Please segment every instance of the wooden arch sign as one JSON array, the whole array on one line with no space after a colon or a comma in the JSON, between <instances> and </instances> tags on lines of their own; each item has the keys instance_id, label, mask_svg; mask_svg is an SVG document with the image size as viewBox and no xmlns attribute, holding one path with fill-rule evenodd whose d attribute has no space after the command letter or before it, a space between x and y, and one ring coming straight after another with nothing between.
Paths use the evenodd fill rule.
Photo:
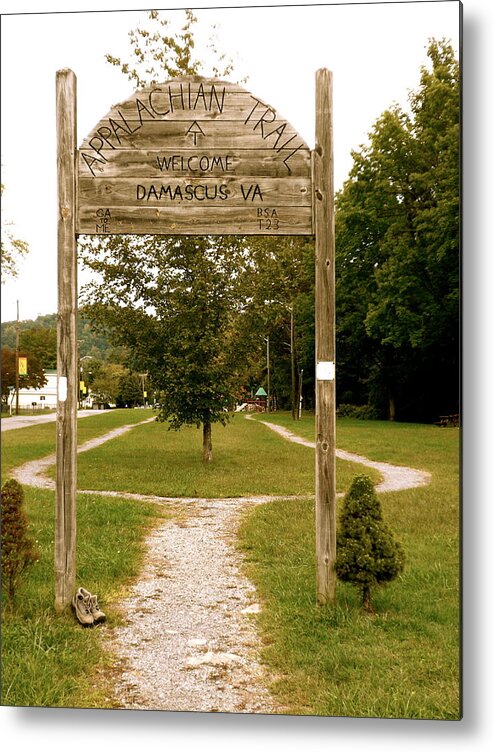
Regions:
<instances>
[{"instance_id":1,"label":"wooden arch sign","mask_svg":"<svg viewBox=\"0 0 494 752\"><path fill-rule=\"evenodd\" d=\"M334 601L336 579L334 567L336 545L335 480L334 206L333 199L332 77L326 68L316 72L316 146L312 152L296 131L274 108L234 83L197 77L177 78L135 92L130 98L112 107L77 149L76 76L66 68L57 72L58 286L58 330L57 485L55 528L55 609L61 612L70 602L75 590L78 360L76 324L77 314L77 238L78 234L239 235L314 235L316 256L316 510L317 603Z\"/></svg>"},{"instance_id":2,"label":"wooden arch sign","mask_svg":"<svg viewBox=\"0 0 494 752\"><path fill-rule=\"evenodd\" d=\"M79 150L78 165L78 210L77 233L135 233L176 235L253 234L312 235L311 150L288 122L279 116L276 110L237 85L221 81L191 77L172 79L162 84L136 91L128 100L114 106L84 141Z\"/></svg>"}]
</instances>

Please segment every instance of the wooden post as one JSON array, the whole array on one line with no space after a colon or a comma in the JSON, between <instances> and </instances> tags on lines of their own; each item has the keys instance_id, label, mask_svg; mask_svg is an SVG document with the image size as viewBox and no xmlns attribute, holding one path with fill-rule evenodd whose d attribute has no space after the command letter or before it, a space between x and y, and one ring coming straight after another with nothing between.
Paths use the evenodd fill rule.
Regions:
<instances>
[{"instance_id":1,"label":"wooden post","mask_svg":"<svg viewBox=\"0 0 494 752\"><path fill-rule=\"evenodd\" d=\"M334 567L336 554L335 409L335 287L333 144L332 119L332 73L326 69L316 71L316 142L313 157L314 218L315 228L315 273L316 279L315 298L316 350L316 545L317 571L317 602L321 605L334 602L336 597L336 576Z\"/></svg>"},{"instance_id":2,"label":"wooden post","mask_svg":"<svg viewBox=\"0 0 494 752\"><path fill-rule=\"evenodd\" d=\"M58 214L58 306L57 329L57 368L58 386L57 409L57 460L55 530L55 610L60 613L70 602L75 588L76 518L77 446L77 391L78 385L76 328L77 306L77 268L75 227L76 215L76 77L72 71L65 69L56 73Z\"/></svg>"},{"instance_id":3,"label":"wooden post","mask_svg":"<svg viewBox=\"0 0 494 752\"><path fill-rule=\"evenodd\" d=\"M267 359L267 397L266 410L269 414L271 406L270 403L271 398L270 393L270 345L269 334L266 341L267 345L266 357Z\"/></svg>"},{"instance_id":4,"label":"wooden post","mask_svg":"<svg viewBox=\"0 0 494 752\"><path fill-rule=\"evenodd\" d=\"M295 348L294 325L294 316L293 303L290 309L290 343L291 365L291 392L292 420L296 420L297 408L295 403L296 399L295 369Z\"/></svg>"},{"instance_id":5,"label":"wooden post","mask_svg":"<svg viewBox=\"0 0 494 752\"><path fill-rule=\"evenodd\" d=\"M17 308L16 331L16 338L15 361L15 387L16 401L15 414L19 416L19 302L17 299Z\"/></svg>"}]
</instances>

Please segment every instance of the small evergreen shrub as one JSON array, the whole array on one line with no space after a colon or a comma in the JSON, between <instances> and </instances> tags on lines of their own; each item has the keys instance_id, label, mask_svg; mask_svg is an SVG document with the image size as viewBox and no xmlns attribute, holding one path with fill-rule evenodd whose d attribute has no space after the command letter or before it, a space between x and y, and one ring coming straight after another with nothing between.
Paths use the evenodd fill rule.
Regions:
<instances>
[{"instance_id":1,"label":"small evergreen shrub","mask_svg":"<svg viewBox=\"0 0 494 752\"><path fill-rule=\"evenodd\" d=\"M23 510L24 494L22 487L15 479L7 480L2 488L1 497L1 550L2 584L12 604L13 603L17 587L24 571L39 558L34 542L27 536L28 522Z\"/></svg>"},{"instance_id":2,"label":"small evergreen shrub","mask_svg":"<svg viewBox=\"0 0 494 752\"><path fill-rule=\"evenodd\" d=\"M337 553L335 566L337 576L340 580L354 584L361 590L363 609L372 612L371 597L371 589L392 580L404 570L404 553L400 545L394 539L392 533L383 521L381 505L371 480L368 476L362 475L354 478L351 486L344 499L337 535Z\"/></svg>"}]
</instances>

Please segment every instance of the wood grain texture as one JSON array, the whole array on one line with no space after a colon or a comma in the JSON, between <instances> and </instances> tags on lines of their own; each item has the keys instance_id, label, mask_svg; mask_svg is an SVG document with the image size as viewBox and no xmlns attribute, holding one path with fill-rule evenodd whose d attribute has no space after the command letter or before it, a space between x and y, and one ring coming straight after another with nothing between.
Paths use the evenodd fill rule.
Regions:
<instances>
[{"instance_id":1,"label":"wood grain texture","mask_svg":"<svg viewBox=\"0 0 494 752\"><path fill-rule=\"evenodd\" d=\"M268 207L312 207L311 157L309 148L293 127L270 106L235 84L197 77L176 79L135 92L129 99L114 106L83 141L78 155L79 209L78 232L99 233L102 225L88 220L96 211L109 208L112 216L119 216L110 232L167 233L169 225L179 225L181 232L197 230L198 234L208 234L208 227L221 234L266 234L265 224L250 221L251 214L225 212L222 203L242 207L252 199L253 194L247 194L249 185L260 185L256 202ZM230 192L227 198L223 190L218 193L217 200L206 200L194 193L194 201L174 199L170 222L156 223L155 215L142 211L142 226L133 208L148 209L155 201L161 210L166 203L166 186L172 182L183 190L199 179L205 184L228 185ZM301 226L302 213L294 212L294 219L276 233L293 234L313 234L312 217ZM136 185L146 186L154 183L159 191L164 183L163 200L150 196L143 202ZM248 217L248 226L244 232L238 221ZM222 227L218 223L231 216L234 220ZM184 216L176 223L175 214L180 210ZM202 222L196 215L203 212ZM123 216L128 209L128 219Z\"/></svg>"},{"instance_id":2,"label":"wood grain texture","mask_svg":"<svg viewBox=\"0 0 494 752\"><path fill-rule=\"evenodd\" d=\"M277 125L286 120L273 107L239 85L213 79L197 77L195 82L189 77L176 77L165 82L134 91L127 99L113 105L88 136L88 140L100 126L114 127L111 120L125 128L125 122L139 123L145 121L176 120L215 120L223 117L245 123L261 132L267 130L270 123Z\"/></svg>"},{"instance_id":3,"label":"wood grain texture","mask_svg":"<svg viewBox=\"0 0 494 752\"><path fill-rule=\"evenodd\" d=\"M313 157L314 210L316 257L315 315L316 333L316 362L335 362L335 282L333 152L332 111L332 73L324 68L316 72L316 145ZM320 605L334 602L336 598L336 576L335 569L336 547L336 478L335 455L335 379L317 379L316 380L316 522L317 600Z\"/></svg>"},{"instance_id":4,"label":"wood grain texture","mask_svg":"<svg viewBox=\"0 0 494 752\"><path fill-rule=\"evenodd\" d=\"M56 77L58 218L58 304L57 327L57 371L59 383L59 397L57 405L57 460L55 530L55 608L59 612L69 605L75 588L77 448L77 386L78 382L77 363L77 266L75 233L76 205L76 79L71 70L60 70ZM62 399L60 385L67 382L66 399Z\"/></svg>"},{"instance_id":5,"label":"wood grain texture","mask_svg":"<svg viewBox=\"0 0 494 752\"><path fill-rule=\"evenodd\" d=\"M216 150L192 148L174 149L160 148L153 150L137 149L101 150L106 162L92 163L94 177L107 179L133 177L137 178L146 177L150 179L166 176L188 176L233 175L237 177L260 175L264 177L291 177L311 180L311 158L308 150L300 151L289 161L291 171L288 175L286 167L273 149L236 149L235 154L231 150L221 149ZM82 178L93 176L85 164L80 165L84 160L79 152L79 173Z\"/></svg>"},{"instance_id":6,"label":"wood grain texture","mask_svg":"<svg viewBox=\"0 0 494 752\"><path fill-rule=\"evenodd\" d=\"M160 179L148 179L118 178L110 180L96 180L92 178L79 178L79 197L84 207L100 207L109 206L153 208L171 205L177 209L182 203L185 208L199 208L203 211L214 204L214 208L230 207L260 206L311 206L311 180L272 178L239 178L226 175L212 177L206 176L189 178L172 176L164 176ZM200 206L203 202L207 202L207 207Z\"/></svg>"},{"instance_id":7,"label":"wood grain texture","mask_svg":"<svg viewBox=\"0 0 494 752\"><path fill-rule=\"evenodd\" d=\"M176 78L164 83L151 86L135 92L126 100L112 107L105 119L123 117L132 121L137 116L155 119L188 119L191 113L204 120L217 118L226 112L238 120L251 121L255 124L264 117L264 123L273 119L271 106L256 97L239 85L207 78L196 82L191 82L186 78Z\"/></svg>"},{"instance_id":8,"label":"wood grain texture","mask_svg":"<svg viewBox=\"0 0 494 752\"><path fill-rule=\"evenodd\" d=\"M262 234L267 235L309 235L312 224L312 207L220 207L206 215L205 211L189 205L188 207L112 207L102 210L87 206L80 210L77 230L78 234L151 234L174 235L223 235L227 234L244 235Z\"/></svg>"},{"instance_id":9,"label":"wood grain texture","mask_svg":"<svg viewBox=\"0 0 494 752\"><path fill-rule=\"evenodd\" d=\"M139 148L146 149L189 148L193 146L211 148L269 148L284 158L295 149L309 151L308 147L292 128L286 127L282 135L273 128L256 129L240 121L223 118L207 123L192 116L185 121L169 120L146 120L141 124L137 121L128 121L129 132L119 132L119 141L108 126L99 126L109 128L95 133L81 145L80 150L85 151L102 148L109 151L120 149ZM198 127L193 126L194 122L198 123Z\"/></svg>"}]
</instances>

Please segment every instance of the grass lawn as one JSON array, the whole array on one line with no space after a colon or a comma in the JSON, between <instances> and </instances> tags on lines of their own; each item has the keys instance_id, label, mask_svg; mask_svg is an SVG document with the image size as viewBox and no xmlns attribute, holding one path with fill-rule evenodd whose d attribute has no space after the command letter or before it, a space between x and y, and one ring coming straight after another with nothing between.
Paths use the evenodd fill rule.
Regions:
<instances>
[{"instance_id":1,"label":"grass lawn","mask_svg":"<svg viewBox=\"0 0 494 752\"><path fill-rule=\"evenodd\" d=\"M202 432L194 427L187 427L177 432L168 430L165 424L153 423L137 427L131 433L78 458L78 470L79 486L84 489L105 490L117 489L121 491L169 496L184 496L212 498L263 494L278 495L314 494L314 450L284 441L268 428L248 420L242 415L235 415L226 427L213 425L213 464L205 465L202 460ZM352 463L338 461L339 490L345 490L359 466ZM377 480L379 476L375 471L372 476Z\"/></svg>"},{"instance_id":2,"label":"grass lawn","mask_svg":"<svg viewBox=\"0 0 494 752\"><path fill-rule=\"evenodd\" d=\"M70 610L58 617L54 611L54 561L53 556L54 492L26 488L25 509L30 521L30 534L37 543L41 559L27 573L17 595L17 608L12 611L3 602L2 629L2 704L23 706L108 707L104 682L98 681L109 658L104 652L96 629L84 629L75 620ZM162 509L148 503L139 503L117 498L107 499L78 495L77 583L96 593L110 625L116 623L118 616L108 604L116 601L138 574L142 560L142 537L166 515Z\"/></svg>"},{"instance_id":3,"label":"grass lawn","mask_svg":"<svg viewBox=\"0 0 494 752\"><path fill-rule=\"evenodd\" d=\"M3 432L1 437L2 445L1 455L2 461L1 473L2 483L8 478L12 469L28 461L44 457L56 451L56 422L51 422L18 429L10 430ZM144 420L152 415L152 410L130 409L118 409L78 419L78 445L86 441L122 425L137 423Z\"/></svg>"},{"instance_id":4,"label":"grass lawn","mask_svg":"<svg viewBox=\"0 0 494 752\"><path fill-rule=\"evenodd\" d=\"M240 533L240 546L247 558L246 571L260 593L263 606L259 621L265 645L263 658L274 674L283 676L273 688L295 713L313 713L322 715L438 719L457 719L460 714L459 665L459 433L457 429L339 419L337 426L337 446L372 458L429 470L432 474L431 486L381 495L384 518L404 547L407 559L403 576L374 594L374 616L363 615L357 591L348 584L338 583L336 606L316 607L315 601L314 509L312 501L293 500L282 505L271 503L251 511L245 516ZM309 437L313 435L313 418L309 414L293 428L291 417L277 414L268 418Z\"/></svg>"},{"instance_id":5,"label":"grass lawn","mask_svg":"<svg viewBox=\"0 0 494 752\"><path fill-rule=\"evenodd\" d=\"M458 430L349 420L338 420L337 446L369 457L432 471L432 486L382 496L384 516L405 548L408 563L401 578L375 594L372 618L361 614L356 591L339 583L337 606L321 609L315 605L313 524L314 450L286 442L266 427L237 415L227 427L213 426L213 464L205 468L201 459L201 432L192 427L176 433L157 423L147 424L78 457L79 487L178 496L225 497L250 494L307 495L305 499L271 503L252 509L243 520L239 544L246 555L246 571L258 590L263 607L258 619L264 644L264 660L280 678L274 689L293 712L332 715L456 719L459 713L458 686ZM111 657L103 652L97 629L83 630L69 613L56 617L53 610L53 492L26 488L26 511L42 557L30 571L20 589L17 612L4 611L2 641L3 677L2 704L102 707L109 706L105 684ZM176 514L174 509L117 498L107 499L79 493L78 502L77 582L97 594L111 626L119 618L111 606L139 573L145 534L164 517ZM6 432L2 437L2 479L17 465L55 451L55 425L48 424ZM153 413L142 410L119 410L80 419L78 429L79 444L120 425L143 420ZM313 440L313 418L309 413L294 424L290 416L278 413L266 416ZM345 491L362 466L337 462L338 490Z\"/></svg>"},{"instance_id":6,"label":"grass lawn","mask_svg":"<svg viewBox=\"0 0 494 752\"><path fill-rule=\"evenodd\" d=\"M97 631L80 628L70 612L56 617L54 610L54 492L25 487L25 510L30 522L30 535L36 542L41 559L27 572L17 595L16 609L12 610L2 600L2 705L25 706L104 707L109 705L102 676L109 658L103 650ZM138 503L118 498L106 499L77 494L77 519L79 531L77 549L77 582L97 595L110 625L119 618L107 604L116 600L138 574L142 560L142 540L147 531L165 517L164 509L148 503ZM29 460L42 457L55 451L55 423L4 432L2 436L2 484L13 468ZM81 419L78 426L79 444L117 426L141 420L146 416L142 410L118 410Z\"/></svg>"}]
</instances>

